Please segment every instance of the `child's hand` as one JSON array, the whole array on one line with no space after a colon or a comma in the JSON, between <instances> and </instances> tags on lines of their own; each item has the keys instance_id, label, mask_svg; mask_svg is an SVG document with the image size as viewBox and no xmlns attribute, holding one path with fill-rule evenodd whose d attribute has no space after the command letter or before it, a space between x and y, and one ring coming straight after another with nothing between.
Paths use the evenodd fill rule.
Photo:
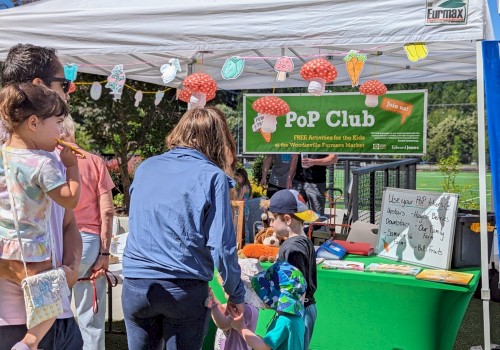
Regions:
<instances>
[{"instance_id":1,"label":"child's hand","mask_svg":"<svg viewBox=\"0 0 500 350\"><path fill-rule=\"evenodd\" d=\"M217 300L215 297L211 288L209 288L208 296L205 301L205 306L210 309L211 309L217 306Z\"/></svg>"},{"instance_id":2,"label":"child's hand","mask_svg":"<svg viewBox=\"0 0 500 350\"><path fill-rule=\"evenodd\" d=\"M64 146L61 151L60 156L62 162L66 168L68 168L72 166L77 166L78 164L77 157L69 147Z\"/></svg>"},{"instance_id":3,"label":"child's hand","mask_svg":"<svg viewBox=\"0 0 500 350\"><path fill-rule=\"evenodd\" d=\"M237 318L233 318L233 319L231 323L231 327L239 332L243 331L241 330L245 328L246 328L245 322L243 317L239 317Z\"/></svg>"}]
</instances>

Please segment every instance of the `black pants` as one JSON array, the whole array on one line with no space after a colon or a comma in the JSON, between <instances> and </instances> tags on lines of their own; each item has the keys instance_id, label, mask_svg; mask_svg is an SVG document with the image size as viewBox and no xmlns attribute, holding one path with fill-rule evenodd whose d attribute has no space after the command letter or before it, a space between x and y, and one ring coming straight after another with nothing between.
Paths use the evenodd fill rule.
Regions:
<instances>
[{"instance_id":1,"label":"black pants","mask_svg":"<svg viewBox=\"0 0 500 350\"><path fill-rule=\"evenodd\" d=\"M277 192L281 190L286 189L272 184L268 184L267 191L267 197L270 198Z\"/></svg>"}]
</instances>

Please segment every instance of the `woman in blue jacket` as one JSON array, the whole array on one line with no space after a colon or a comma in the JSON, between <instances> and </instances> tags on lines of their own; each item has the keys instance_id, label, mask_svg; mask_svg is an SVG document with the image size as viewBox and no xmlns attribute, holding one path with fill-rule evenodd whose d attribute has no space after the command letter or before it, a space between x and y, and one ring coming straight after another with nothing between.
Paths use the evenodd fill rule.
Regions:
<instances>
[{"instance_id":1,"label":"woman in blue jacket","mask_svg":"<svg viewBox=\"0 0 500 350\"><path fill-rule=\"evenodd\" d=\"M191 350L200 348L207 330L210 312L203 304L208 295L208 282L212 279L215 266L224 281L224 289L229 297L228 304L235 318L243 317L245 292L240 277L234 228L232 218L229 193L233 183L231 177L236 159L235 144L223 115L217 108L194 108L186 112L166 140L169 151L161 155L149 158L138 167L130 190L131 196L129 234L123 258L123 270L124 278L122 302L130 349L162 349L165 343L168 350L179 349Z\"/></svg>"}]
</instances>

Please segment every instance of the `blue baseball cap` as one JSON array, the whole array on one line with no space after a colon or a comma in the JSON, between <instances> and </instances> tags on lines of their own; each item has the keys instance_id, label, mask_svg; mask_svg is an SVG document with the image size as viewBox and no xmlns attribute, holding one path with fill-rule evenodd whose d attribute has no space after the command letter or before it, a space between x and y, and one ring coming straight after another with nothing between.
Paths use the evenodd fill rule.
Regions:
<instances>
[{"instance_id":1,"label":"blue baseball cap","mask_svg":"<svg viewBox=\"0 0 500 350\"><path fill-rule=\"evenodd\" d=\"M316 221L319 217L317 213L309 209L304 199L297 190L285 189L277 192L271 197L270 202L269 211L273 213L280 214L291 214L295 216L303 221L312 222Z\"/></svg>"}]
</instances>

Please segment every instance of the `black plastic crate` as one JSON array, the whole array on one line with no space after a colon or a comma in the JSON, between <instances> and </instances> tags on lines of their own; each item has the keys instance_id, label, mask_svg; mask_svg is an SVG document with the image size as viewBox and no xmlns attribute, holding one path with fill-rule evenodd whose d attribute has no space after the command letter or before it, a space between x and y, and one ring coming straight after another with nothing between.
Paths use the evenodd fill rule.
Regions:
<instances>
[{"instance_id":1,"label":"black plastic crate","mask_svg":"<svg viewBox=\"0 0 500 350\"><path fill-rule=\"evenodd\" d=\"M471 230L471 225L475 224L479 228L480 216L479 210L467 210L458 208L458 211L455 226L455 233L452 260L452 268L457 268L475 266L480 266L481 264L480 233L477 233ZM488 231L488 259L491 255L491 252L493 240L493 230L490 226L495 226L495 214L490 212L486 214L489 228Z\"/></svg>"}]
</instances>

